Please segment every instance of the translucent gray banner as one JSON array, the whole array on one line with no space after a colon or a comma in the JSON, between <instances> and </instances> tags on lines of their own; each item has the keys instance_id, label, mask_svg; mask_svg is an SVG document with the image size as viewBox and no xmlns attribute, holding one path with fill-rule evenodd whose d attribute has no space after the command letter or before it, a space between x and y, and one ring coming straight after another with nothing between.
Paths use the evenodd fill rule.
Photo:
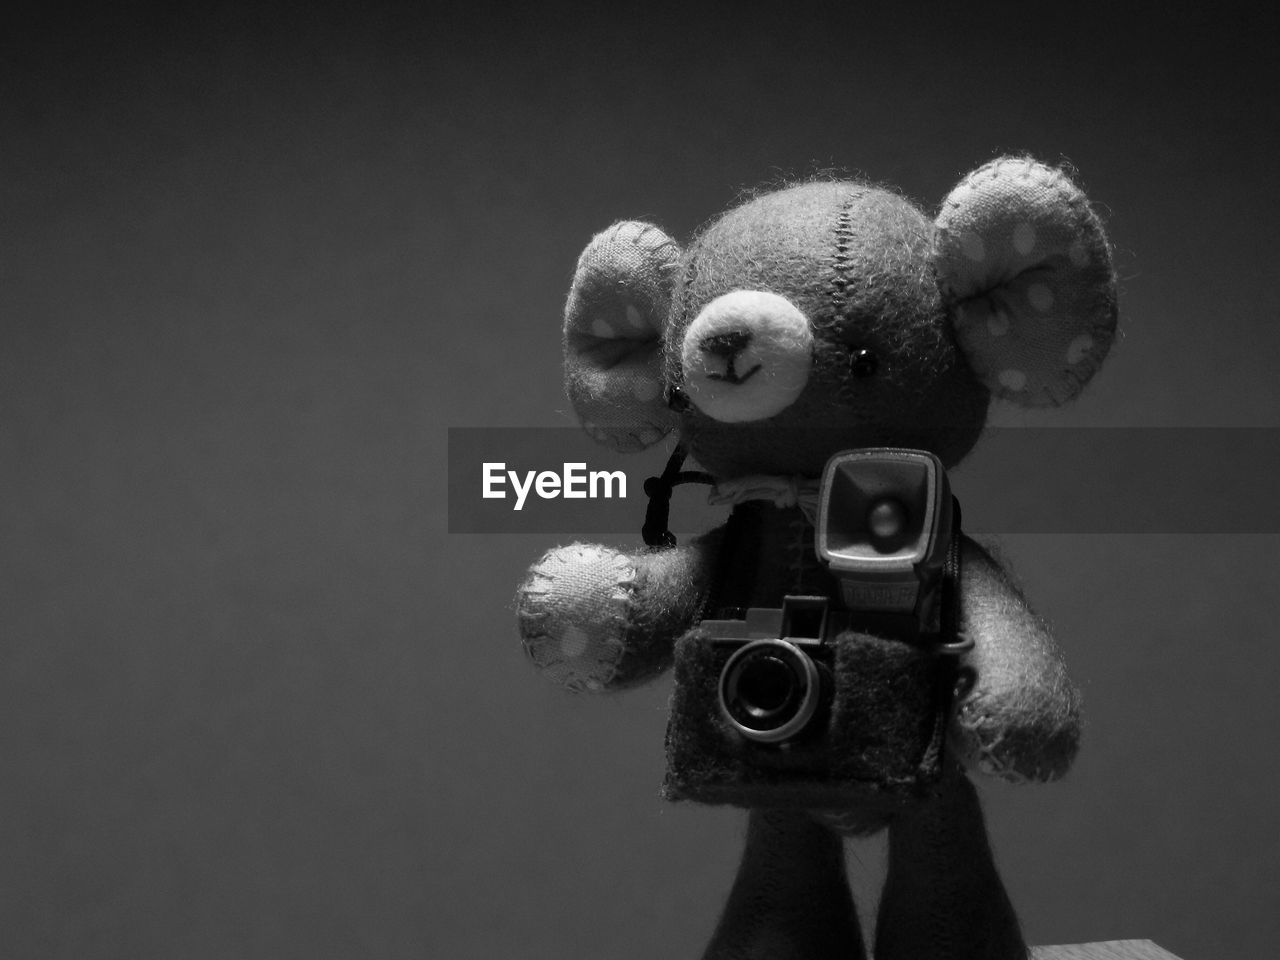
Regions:
<instances>
[{"instance_id":1,"label":"translucent gray banner","mask_svg":"<svg viewBox=\"0 0 1280 960\"><path fill-rule=\"evenodd\" d=\"M970 456L950 474L952 488L963 506L965 530L976 533L1063 533L1280 534L1280 508L1276 492L1280 470L1280 428L1177 428L1045 429L1006 428L988 430ZM661 472L674 443L668 442L631 456L613 453L574 428L450 428L448 441L449 533L637 534L645 513L644 479ZM707 486L678 486L673 496L672 529L703 529Z\"/></svg>"}]
</instances>

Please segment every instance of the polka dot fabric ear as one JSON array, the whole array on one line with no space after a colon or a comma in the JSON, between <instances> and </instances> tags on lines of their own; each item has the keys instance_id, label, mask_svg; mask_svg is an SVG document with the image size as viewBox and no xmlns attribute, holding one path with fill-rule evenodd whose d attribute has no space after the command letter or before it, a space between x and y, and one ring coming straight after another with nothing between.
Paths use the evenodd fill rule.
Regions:
<instances>
[{"instance_id":1,"label":"polka dot fabric ear","mask_svg":"<svg viewBox=\"0 0 1280 960\"><path fill-rule=\"evenodd\" d=\"M664 403L661 364L662 335L669 310L673 273L680 254L678 245L660 229L644 222L623 221L598 234L581 254L566 306L564 333L565 388L583 427L596 441L623 452L637 451L657 442L671 430L675 419Z\"/></svg>"},{"instance_id":2,"label":"polka dot fabric ear","mask_svg":"<svg viewBox=\"0 0 1280 960\"><path fill-rule=\"evenodd\" d=\"M1061 171L1026 158L1001 158L974 171L947 196L936 222L934 253L936 277L945 300L951 309L957 339L973 367L995 395L1026 406L1054 406L1072 399L1095 373L1114 339L1117 313L1114 278L1107 241L1100 221L1083 193Z\"/></svg>"}]
</instances>

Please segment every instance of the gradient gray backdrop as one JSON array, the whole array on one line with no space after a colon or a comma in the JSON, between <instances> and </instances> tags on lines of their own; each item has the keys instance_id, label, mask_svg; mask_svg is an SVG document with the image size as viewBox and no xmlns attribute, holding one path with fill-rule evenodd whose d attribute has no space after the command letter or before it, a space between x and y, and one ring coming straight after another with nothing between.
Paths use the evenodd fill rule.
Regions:
<instances>
[{"instance_id":1,"label":"gradient gray backdrop","mask_svg":"<svg viewBox=\"0 0 1280 960\"><path fill-rule=\"evenodd\" d=\"M667 806L658 800L667 683L608 699L570 699L527 668L515 640L510 599L525 566L555 538L446 535L445 427L567 424L559 380L559 314L576 255L592 233L620 217L650 217L681 238L757 182L837 164L892 182L931 207L964 172L1003 150L1074 162L1118 244L1125 336L1081 403L1048 416L996 412L997 423L1280 427L1274 24L1221 2L1193 15L1057 4L872 13L848 3L809 10L640 6L449 11L436 6L105 8L9 14L0 44L0 956L26 958L695 958L709 934L737 863L743 819L734 811ZM1088 702L1087 746L1069 779L1051 787L982 786L999 861L1033 943L1151 937L1189 960L1272 958L1280 941L1278 540L1274 536L1010 536L1002 549L1059 633ZM849 851L854 886L872 898L884 852L875 842Z\"/></svg>"}]
</instances>

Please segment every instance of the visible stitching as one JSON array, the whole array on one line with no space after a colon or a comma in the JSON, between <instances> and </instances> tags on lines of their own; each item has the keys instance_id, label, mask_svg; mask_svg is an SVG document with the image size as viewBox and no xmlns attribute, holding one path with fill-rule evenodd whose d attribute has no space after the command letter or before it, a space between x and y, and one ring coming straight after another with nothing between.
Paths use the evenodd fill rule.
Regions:
<instances>
[{"instance_id":1,"label":"visible stitching","mask_svg":"<svg viewBox=\"0 0 1280 960\"><path fill-rule=\"evenodd\" d=\"M980 697L961 705L958 714L962 732L976 746L976 759L980 769L989 774L1014 783L1055 780L1061 778L1066 770L1066 765L1050 763L1045 757L1013 757L1002 754L1001 748L1007 738L1007 731L999 722L993 723L994 715L989 709L979 709L978 701Z\"/></svg>"},{"instance_id":2,"label":"visible stitching","mask_svg":"<svg viewBox=\"0 0 1280 960\"><path fill-rule=\"evenodd\" d=\"M622 611L612 613L597 625L602 632L593 637L590 648L596 656L567 656L560 647L561 634L549 632L547 621L552 612L547 607L547 595L560 578L538 568L554 551L549 551L530 572L530 576L518 591L517 608L522 644L527 654L540 669L561 675L559 682L567 689L576 693L605 688L619 675L628 649L628 641L634 629L634 612L638 587L638 569L629 563L613 586L623 592ZM575 550L576 559L580 560L588 554L583 546L574 544L563 550ZM545 585L544 589L534 589L530 581L536 578ZM617 652L609 657L604 653L611 648Z\"/></svg>"},{"instance_id":3,"label":"visible stitching","mask_svg":"<svg viewBox=\"0 0 1280 960\"><path fill-rule=\"evenodd\" d=\"M675 349L667 349L667 337L674 336L674 331L682 331L687 328L691 307L691 289L698 279L698 255L701 246L700 238L695 238L679 260L673 262L672 269L679 271L672 279L669 319L663 330L663 352L664 378L668 384L678 385L683 382L679 344L676 340Z\"/></svg>"},{"instance_id":4,"label":"visible stitching","mask_svg":"<svg viewBox=\"0 0 1280 960\"><path fill-rule=\"evenodd\" d=\"M647 251L656 253L670 247L679 248L677 242L656 225L640 221L618 221L612 225L605 238L606 242L628 242L637 247L644 247ZM655 232L662 238L654 244L649 237Z\"/></svg>"},{"instance_id":5,"label":"visible stitching","mask_svg":"<svg viewBox=\"0 0 1280 960\"><path fill-rule=\"evenodd\" d=\"M834 314L841 314L847 305L847 295L852 265L852 257L850 251L852 240L852 217L851 210L855 197L851 196L846 198L837 217L835 229L835 250L832 260L833 275L830 287L830 300Z\"/></svg>"}]
</instances>

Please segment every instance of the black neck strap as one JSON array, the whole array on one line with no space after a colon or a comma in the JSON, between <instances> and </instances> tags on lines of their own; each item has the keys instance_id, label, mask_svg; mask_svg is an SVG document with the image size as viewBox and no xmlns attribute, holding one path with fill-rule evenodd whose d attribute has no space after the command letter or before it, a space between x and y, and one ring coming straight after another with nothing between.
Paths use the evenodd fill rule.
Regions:
<instances>
[{"instance_id":1,"label":"black neck strap","mask_svg":"<svg viewBox=\"0 0 1280 960\"><path fill-rule=\"evenodd\" d=\"M650 477L644 481L643 490L649 498L641 536L647 546L670 547L676 545L676 539L669 529L669 511L671 494L675 486L686 483L714 484L714 479L710 474L699 471L682 471L681 467L687 455L687 448L682 444L678 444L672 453L661 476Z\"/></svg>"}]
</instances>

